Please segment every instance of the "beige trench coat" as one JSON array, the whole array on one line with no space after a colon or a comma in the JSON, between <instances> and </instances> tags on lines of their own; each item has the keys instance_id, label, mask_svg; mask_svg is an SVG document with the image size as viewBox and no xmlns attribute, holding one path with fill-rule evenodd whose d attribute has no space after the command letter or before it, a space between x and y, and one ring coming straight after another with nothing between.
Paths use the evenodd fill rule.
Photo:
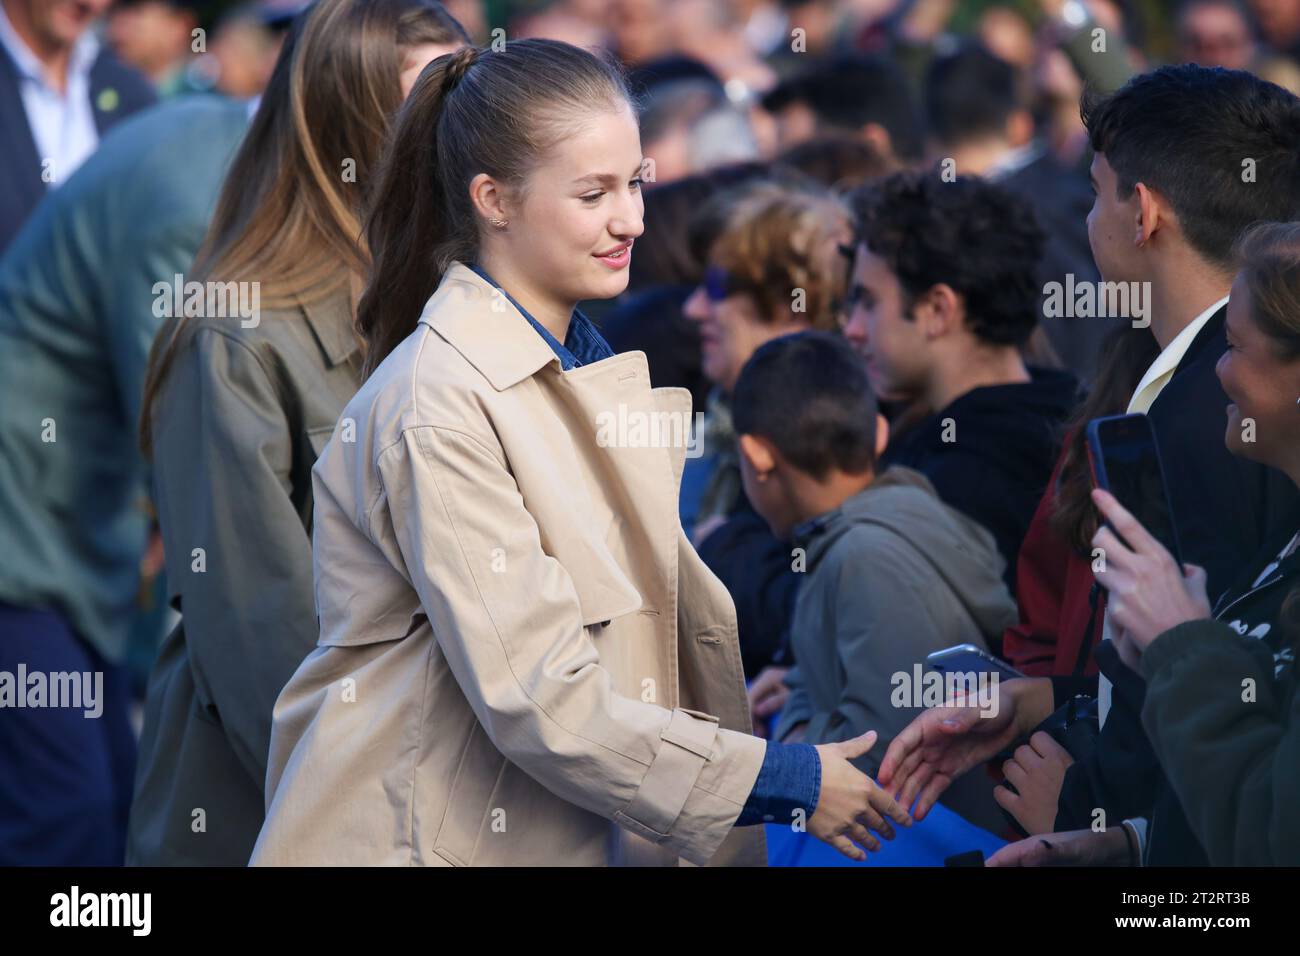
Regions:
<instances>
[{"instance_id":1,"label":"beige trench coat","mask_svg":"<svg viewBox=\"0 0 1300 956\"><path fill-rule=\"evenodd\" d=\"M690 418L687 390L650 387L644 353L626 353L563 373L553 352L509 301L467 267L455 263L427 305L416 329L375 372L347 408L314 471L315 513L313 544L321 640L284 689L276 705L267 781L267 819L253 852L252 864L601 865L610 864L766 864L762 827L732 829L760 769L766 744L750 732L733 603L724 587L700 561L681 530L677 500L686 444L667 425Z\"/></svg>"}]
</instances>

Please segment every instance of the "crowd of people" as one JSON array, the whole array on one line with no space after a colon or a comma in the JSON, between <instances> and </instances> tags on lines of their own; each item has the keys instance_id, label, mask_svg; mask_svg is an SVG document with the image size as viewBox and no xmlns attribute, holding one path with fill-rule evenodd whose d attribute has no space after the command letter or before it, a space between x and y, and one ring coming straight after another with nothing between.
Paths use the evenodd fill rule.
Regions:
<instances>
[{"instance_id":1,"label":"crowd of people","mask_svg":"<svg viewBox=\"0 0 1300 956\"><path fill-rule=\"evenodd\" d=\"M943 810L1006 841L989 865L1268 865L1300 862L1300 363L1300 1L572 0L530 5L423 1L0 0L0 643L0 865L764 864L766 823L824 842L857 861ZM1144 414L1158 442L1179 558L1093 477L1089 422ZM1001 668L993 698L902 694L932 654L961 645Z\"/></svg>"}]
</instances>

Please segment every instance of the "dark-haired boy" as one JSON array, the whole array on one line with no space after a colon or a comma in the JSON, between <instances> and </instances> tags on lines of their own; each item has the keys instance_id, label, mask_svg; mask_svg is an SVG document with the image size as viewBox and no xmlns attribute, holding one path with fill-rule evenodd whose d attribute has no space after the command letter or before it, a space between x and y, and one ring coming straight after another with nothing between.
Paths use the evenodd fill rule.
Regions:
<instances>
[{"instance_id":1,"label":"dark-haired boy","mask_svg":"<svg viewBox=\"0 0 1300 956\"><path fill-rule=\"evenodd\" d=\"M1045 240L1028 206L1014 194L978 178L960 177L949 183L932 174L901 173L857 192L854 197L857 237L845 336L865 359L872 385L879 396L922 404L931 414L892 439L881 460L884 465L905 465L926 475L942 499L991 530L1006 565L1005 582L1014 592L1017 555L1056 461L1061 425L1077 401L1077 383L1067 372L1027 368L1020 351L1038 323L1037 266Z\"/></svg>"},{"instance_id":2,"label":"dark-haired boy","mask_svg":"<svg viewBox=\"0 0 1300 956\"><path fill-rule=\"evenodd\" d=\"M845 740L874 729L881 744L858 763L863 772L874 773L889 742L919 711L918 667L932 651L963 643L984 647L1015 617L1015 608L1001 580L1002 563L989 531L941 501L925 476L903 467L876 474L876 459L888 433L859 358L838 336L812 332L780 337L757 350L742 371L733 394L733 416L740 447L742 479L749 499L777 536L793 544L795 567L805 571L790 630L797 663L785 679L791 690L774 738L820 743ZM995 827L999 821L987 781L977 775L954 786L950 806L974 822Z\"/></svg>"}]
</instances>

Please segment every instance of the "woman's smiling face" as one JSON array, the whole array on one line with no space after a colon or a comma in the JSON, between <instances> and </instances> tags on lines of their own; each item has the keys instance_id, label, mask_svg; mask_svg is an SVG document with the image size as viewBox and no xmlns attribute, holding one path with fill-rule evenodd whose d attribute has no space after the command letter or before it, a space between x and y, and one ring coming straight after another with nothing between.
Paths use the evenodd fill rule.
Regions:
<instances>
[{"instance_id":1,"label":"woman's smiling face","mask_svg":"<svg viewBox=\"0 0 1300 956\"><path fill-rule=\"evenodd\" d=\"M1278 354L1277 346L1253 318L1254 301L1244 275L1239 274L1232 285L1225 326L1228 347L1215 368L1228 400L1225 439L1228 449L1234 453L1273 467L1284 467L1300 439L1300 410L1296 407L1300 394L1300 361L1287 361Z\"/></svg>"},{"instance_id":2,"label":"woman's smiling face","mask_svg":"<svg viewBox=\"0 0 1300 956\"><path fill-rule=\"evenodd\" d=\"M643 162L637 120L626 102L618 108L596 112L552 147L529 175L522 195L516 195L504 234L512 264L533 288L555 302L574 303L589 299L609 299L622 293L627 288L633 241L644 232L644 208L640 178Z\"/></svg>"}]
</instances>

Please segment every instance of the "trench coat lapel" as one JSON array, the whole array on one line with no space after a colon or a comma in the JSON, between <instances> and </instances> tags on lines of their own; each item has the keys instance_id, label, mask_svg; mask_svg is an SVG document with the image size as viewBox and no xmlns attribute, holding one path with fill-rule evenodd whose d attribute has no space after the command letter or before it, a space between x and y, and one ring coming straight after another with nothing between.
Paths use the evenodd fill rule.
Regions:
<instances>
[{"instance_id":1,"label":"trench coat lapel","mask_svg":"<svg viewBox=\"0 0 1300 956\"><path fill-rule=\"evenodd\" d=\"M613 513L613 525L607 539L616 560L642 587L643 609L675 616L677 564L676 537L680 527L676 498L683 450L666 443L672 436L671 419L664 418L658 390L650 389L647 363L643 352L626 353L561 374L547 370L538 375L572 411L572 420L583 423L580 438Z\"/></svg>"},{"instance_id":2,"label":"trench coat lapel","mask_svg":"<svg viewBox=\"0 0 1300 956\"><path fill-rule=\"evenodd\" d=\"M457 262L450 266L437 290L427 303L419 321L429 325L456 349L500 392L517 384L552 362L560 369L559 359L545 342L528 326L527 321L508 299L465 265Z\"/></svg>"},{"instance_id":3,"label":"trench coat lapel","mask_svg":"<svg viewBox=\"0 0 1300 956\"><path fill-rule=\"evenodd\" d=\"M504 295L463 264L454 263L421 317L483 374L493 387L503 392L530 378L559 406L583 465L592 469L614 516L605 540L565 541L566 554L555 554L568 567L582 570L574 576L585 624L599 624L639 609L676 617L677 537L680 532L678 497L689 431L691 401L687 389L651 388L647 361L643 352L623 353L564 373L555 354ZM628 578L641 582L646 593L639 593ZM560 497L570 490L559 486L553 492Z\"/></svg>"}]
</instances>

